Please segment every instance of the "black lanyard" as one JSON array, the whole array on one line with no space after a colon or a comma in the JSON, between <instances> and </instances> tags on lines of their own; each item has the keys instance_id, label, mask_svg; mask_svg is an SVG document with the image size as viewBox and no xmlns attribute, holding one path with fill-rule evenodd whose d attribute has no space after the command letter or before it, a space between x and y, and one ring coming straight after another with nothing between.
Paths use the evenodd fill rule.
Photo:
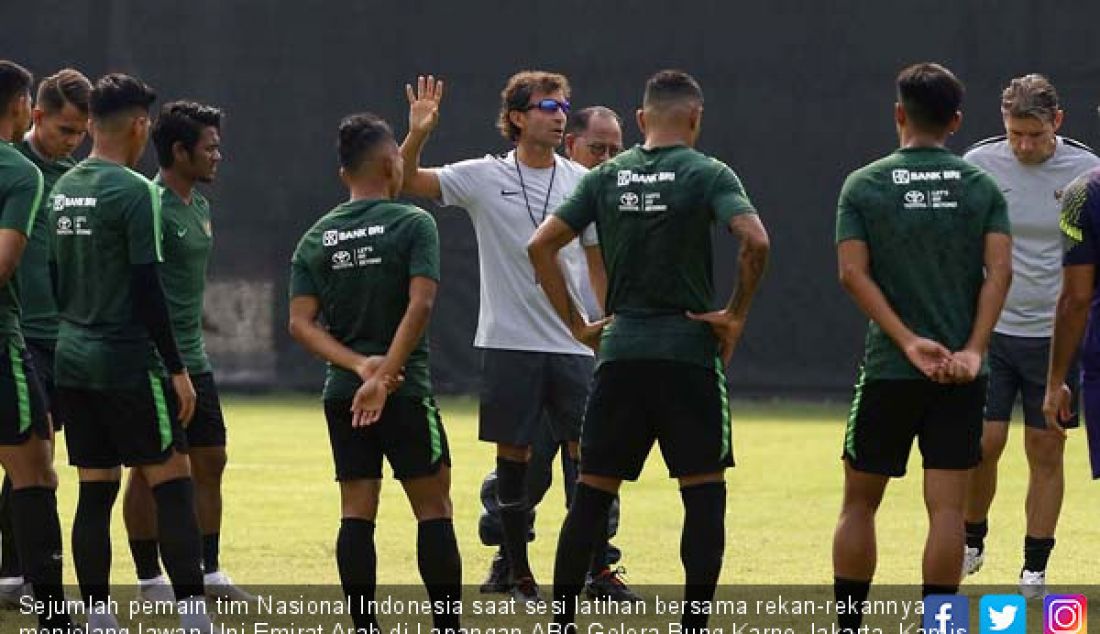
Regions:
<instances>
[{"instance_id":1,"label":"black lanyard","mask_svg":"<svg viewBox=\"0 0 1100 634\"><path fill-rule=\"evenodd\" d=\"M536 220L530 205L522 173L518 159L518 151L514 155L515 165L520 182L525 204L529 217L536 229L540 224L546 218L549 201L556 174L557 161L555 156L549 184L540 219Z\"/></svg>"}]
</instances>

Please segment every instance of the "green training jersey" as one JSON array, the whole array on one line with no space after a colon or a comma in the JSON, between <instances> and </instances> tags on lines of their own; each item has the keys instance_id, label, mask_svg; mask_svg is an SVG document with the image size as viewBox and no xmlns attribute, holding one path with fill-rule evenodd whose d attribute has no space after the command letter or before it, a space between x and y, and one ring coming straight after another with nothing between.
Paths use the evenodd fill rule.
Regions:
<instances>
[{"instance_id":1,"label":"green training jersey","mask_svg":"<svg viewBox=\"0 0 1100 634\"><path fill-rule=\"evenodd\" d=\"M872 277L904 324L919 336L934 340L954 351L962 348L971 335L984 275L984 237L991 232L1011 234L1006 202L994 181L981 170L943 148L907 148L896 151L850 174L844 183L837 206L836 241L859 240L868 244ZM865 379L902 379L925 378L908 360L903 351L872 320L867 331L863 364Z\"/></svg>"},{"instance_id":2,"label":"green training jersey","mask_svg":"<svg viewBox=\"0 0 1100 634\"><path fill-rule=\"evenodd\" d=\"M57 308L49 272L49 258L51 235L49 220L49 194L57 180L77 163L70 157L52 160L41 157L26 138L17 147L41 171L44 179L44 193L41 206L37 213L33 232L30 237L18 270L21 308L21 327L25 338L52 341L56 340L58 329Z\"/></svg>"},{"instance_id":3,"label":"green training jersey","mask_svg":"<svg viewBox=\"0 0 1100 634\"><path fill-rule=\"evenodd\" d=\"M193 190L189 205L160 181L159 176L154 180L159 186L162 203L164 264L161 268L161 275L171 315L173 329L182 359L190 374L209 373L211 368L205 349L202 325L203 303L207 267L213 243L209 202L198 190Z\"/></svg>"},{"instance_id":4,"label":"green training jersey","mask_svg":"<svg viewBox=\"0 0 1100 634\"><path fill-rule=\"evenodd\" d=\"M331 335L346 347L365 355L385 355L407 309L410 279L415 276L439 280L439 241L435 222L430 214L412 205L383 200L361 200L341 204L320 218L300 240L292 258L290 281L290 297L313 296L319 299L323 319ZM404 367L405 382L395 395L422 398L431 394L427 338L426 333L415 346ZM361 382L355 373L329 364L324 391L325 400L351 398Z\"/></svg>"},{"instance_id":5,"label":"green training jersey","mask_svg":"<svg viewBox=\"0 0 1100 634\"><path fill-rule=\"evenodd\" d=\"M0 229L14 230L29 238L33 235L36 217L43 196L44 180L41 171L21 154L11 143L0 141ZM20 290L18 268L0 288L0 341L8 342L13 341L22 347L23 343L20 325Z\"/></svg>"},{"instance_id":6,"label":"green training jersey","mask_svg":"<svg viewBox=\"0 0 1100 634\"><path fill-rule=\"evenodd\" d=\"M138 173L119 164L98 158L87 158L57 180L50 197L51 226L55 229L52 256L57 263L58 285L57 302L61 320L56 353L56 384L87 389L133 388L148 382L150 372L162 376L163 370L145 326L136 319L131 288L132 265L162 262L160 194L156 185Z\"/></svg>"},{"instance_id":7,"label":"green training jersey","mask_svg":"<svg viewBox=\"0 0 1100 634\"><path fill-rule=\"evenodd\" d=\"M685 311L710 312L713 299L712 230L716 222L725 228L734 216L755 211L737 175L724 163L683 145L650 149L636 146L587 173L571 196L555 213L577 233L595 221L608 278L607 313L615 318L603 332L598 362L626 359L665 359L714 367L719 345L708 324L687 319Z\"/></svg>"}]
</instances>

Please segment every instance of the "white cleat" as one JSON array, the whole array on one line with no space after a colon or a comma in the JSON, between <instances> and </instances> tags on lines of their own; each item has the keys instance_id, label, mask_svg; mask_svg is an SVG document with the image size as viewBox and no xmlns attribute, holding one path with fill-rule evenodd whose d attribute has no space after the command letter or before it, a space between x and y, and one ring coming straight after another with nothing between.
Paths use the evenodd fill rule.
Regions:
<instances>
[{"instance_id":1,"label":"white cleat","mask_svg":"<svg viewBox=\"0 0 1100 634\"><path fill-rule=\"evenodd\" d=\"M206 597L212 599L220 599L228 601L237 601L254 602L256 597L248 593L234 584L230 577L224 571L216 571L204 575L204 585Z\"/></svg>"},{"instance_id":2,"label":"white cleat","mask_svg":"<svg viewBox=\"0 0 1100 634\"><path fill-rule=\"evenodd\" d=\"M32 596L32 591L30 585L24 582L24 577L6 577L0 578L0 609L11 610L20 609L23 597Z\"/></svg>"},{"instance_id":3,"label":"white cleat","mask_svg":"<svg viewBox=\"0 0 1100 634\"><path fill-rule=\"evenodd\" d=\"M174 590L168 578L163 574L151 579L143 580L139 580L138 585L138 594L141 601L158 603L163 602L176 602Z\"/></svg>"},{"instance_id":4,"label":"white cleat","mask_svg":"<svg viewBox=\"0 0 1100 634\"><path fill-rule=\"evenodd\" d=\"M1020 594L1027 599L1041 599L1047 595L1045 571L1029 571L1025 569L1021 573L1019 581Z\"/></svg>"},{"instance_id":5,"label":"white cleat","mask_svg":"<svg viewBox=\"0 0 1100 634\"><path fill-rule=\"evenodd\" d=\"M963 572L964 576L975 574L980 570L984 562L984 550L967 546L965 549L963 567Z\"/></svg>"}]
</instances>

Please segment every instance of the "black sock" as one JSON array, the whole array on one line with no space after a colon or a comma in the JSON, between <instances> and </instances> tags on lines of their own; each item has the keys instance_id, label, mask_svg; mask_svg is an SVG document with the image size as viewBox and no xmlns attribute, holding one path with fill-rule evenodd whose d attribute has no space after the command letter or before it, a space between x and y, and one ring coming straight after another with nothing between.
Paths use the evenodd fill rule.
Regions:
<instances>
[{"instance_id":1,"label":"black sock","mask_svg":"<svg viewBox=\"0 0 1100 634\"><path fill-rule=\"evenodd\" d=\"M969 522L965 522L966 546L971 548L975 548L980 551L984 551L984 540L988 533L988 520L981 520L983 521L973 523Z\"/></svg>"},{"instance_id":2,"label":"black sock","mask_svg":"<svg viewBox=\"0 0 1100 634\"><path fill-rule=\"evenodd\" d=\"M17 577L22 575L14 534L12 515L12 504L11 500L12 484L10 479L6 474L0 492L0 577Z\"/></svg>"},{"instance_id":3,"label":"black sock","mask_svg":"<svg viewBox=\"0 0 1100 634\"><path fill-rule=\"evenodd\" d=\"M195 512L193 483L191 477L183 477L163 482L151 489L156 502L158 540L166 571L172 583L177 601L197 596L201 597L204 593L201 565L201 541Z\"/></svg>"},{"instance_id":4,"label":"black sock","mask_svg":"<svg viewBox=\"0 0 1100 634\"><path fill-rule=\"evenodd\" d=\"M871 580L864 581L838 577L834 577L834 596L837 606L837 614L838 626L843 634L853 634L861 627L863 615L862 604L868 598Z\"/></svg>"},{"instance_id":5,"label":"black sock","mask_svg":"<svg viewBox=\"0 0 1100 634\"><path fill-rule=\"evenodd\" d=\"M220 533L211 533L202 535L202 546L203 572L209 574L219 570Z\"/></svg>"},{"instance_id":6,"label":"black sock","mask_svg":"<svg viewBox=\"0 0 1100 634\"><path fill-rule=\"evenodd\" d=\"M58 517L56 496L53 489L42 487L29 487L11 491L11 509L18 546L21 552L20 561L25 562L24 571L25 580L32 584L35 599L53 606L63 605L64 599L62 584L62 546L61 529ZM39 616L39 626L49 628L66 628L72 623L67 614L53 615L49 618L44 614Z\"/></svg>"},{"instance_id":7,"label":"black sock","mask_svg":"<svg viewBox=\"0 0 1100 634\"><path fill-rule=\"evenodd\" d=\"M130 539L129 545L136 571L137 578L143 581L155 578L162 574L159 559L159 547L156 539Z\"/></svg>"},{"instance_id":8,"label":"black sock","mask_svg":"<svg viewBox=\"0 0 1100 634\"><path fill-rule=\"evenodd\" d=\"M595 527L596 534L588 571L589 575L594 578L604 571L608 567L606 564L606 554L609 540L608 535L607 524L606 522L601 526Z\"/></svg>"},{"instance_id":9,"label":"black sock","mask_svg":"<svg viewBox=\"0 0 1100 634\"><path fill-rule=\"evenodd\" d=\"M526 495L525 477L527 467L526 463L509 460L497 457L497 492L503 536L502 545L507 553L511 566L513 580L532 576L527 554L528 506Z\"/></svg>"},{"instance_id":10,"label":"black sock","mask_svg":"<svg viewBox=\"0 0 1100 634\"><path fill-rule=\"evenodd\" d=\"M592 487L582 482L578 482L574 491L573 503L568 511L559 536L555 560L553 596L556 606L564 608L561 614L554 614L554 622L560 625L571 625L575 619L575 600L583 587L585 572L589 565L600 527L606 526L608 510L615 495Z\"/></svg>"},{"instance_id":11,"label":"black sock","mask_svg":"<svg viewBox=\"0 0 1100 634\"><path fill-rule=\"evenodd\" d=\"M928 584L926 583L922 585L922 598L932 595L953 595L958 593L958 585L948 585Z\"/></svg>"},{"instance_id":12,"label":"black sock","mask_svg":"<svg viewBox=\"0 0 1100 634\"><path fill-rule=\"evenodd\" d=\"M92 606L108 600L111 559L111 542L110 533L111 511L119 490L119 481L91 481L80 483L78 503L72 530L72 548L76 573L85 605Z\"/></svg>"},{"instance_id":13,"label":"black sock","mask_svg":"<svg viewBox=\"0 0 1100 634\"><path fill-rule=\"evenodd\" d=\"M461 601L461 578L462 566L452 520L448 518L432 519L418 522L417 557L419 570L430 600L434 603L445 602L448 607L444 612L433 612L433 626L442 633L449 629L456 631L460 628L460 609L453 612L450 608L451 602Z\"/></svg>"},{"instance_id":14,"label":"black sock","mask_svg":"<svg viewBox=\"0 0 1100 634\"><path fill-rule=\"evenodd\" d=\"M336 545L336 556L338 569L344 594L351 604L351 614L355 628L362 631L377 632L380 628L373 610L369 609L369 602L375 600L377 565L374 539L375 525L373 521L357 518L344 517L341 522ZM361 607L368 607L365 613Z\"/></svg>"},{"instance_id":15,"label":"black sock","mask_svg":"<svg viewBox=\"0 0 1100 634\"><path fill-rule=\"evenodd\" d=\"M726 503L726 487L724 482L712 482L681 488L681 495L685 511L680 550L681 560L685 570L684 600L691 602L710 602L713 598L721 569L724 551L724 522ZM685 613L682 618L682 630L686 633L699 631L707 626L708 614L698 614Z\"/></svg>"},{"instance_id":16,"label":"black sock","mask_svg":"<svg viewBox=\"0 0 1100 634\"><path fill-rule=\"evenodd\" d=\"M1024 569L1033 572L1038 572L1045 571L1047 567L1049 558L1055 545L1055 538L1037 538L1029 535L1025 536L1024 549Z\"/></svg>"}]
</instances>

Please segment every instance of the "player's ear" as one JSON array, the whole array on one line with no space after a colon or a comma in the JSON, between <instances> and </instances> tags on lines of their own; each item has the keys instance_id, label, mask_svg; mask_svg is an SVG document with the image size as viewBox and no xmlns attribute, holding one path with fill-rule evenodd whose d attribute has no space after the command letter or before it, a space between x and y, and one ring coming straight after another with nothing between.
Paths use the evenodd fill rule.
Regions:
<instances>
[{"instance_id":1,"label":"player's ear","mask_svg":"<svg viewBox=\"0 0 1100 634\"><path fill-rule=\"evenodd\" d=\"M906 113L903 106L900 102L896 102L894 109L894 115L895 121L898 126L905 126L907 119Z\"/></svg>"},{"instance_id":2,"label":"player's ear","mask_svg":"<svg viewBox=\"0 0 1100 634\"><path fill-rule=\"evenodd\" d=\"M187 162L189 155L182 141L177 141L173 143L172 150L173 159L174 163Z\"/></svg>"},{"instance_id":3,"label":"player's ear","mask_svg":"<svg viewBox=\"0 0 1100 634\"><path fill-rule=\"evenodd\" d=\"M567 156L572 158L573 154L573 150L577 139L577 135L572 133L567 133L564 138L565 150Z\"/></svg>"},{"instance_id":4,"label":"player's ear","mask_svg":"<svg viewBox=\"0 0 1100 634\"><path fill-rule=\"evenodd\" d=\"M961 126L963 118L963 113L960 111L956 111L951 121L948 125L948 133L953 134L959 130Z\"/></svg>"},{"instance_id":5,"label":"player's ear","mask_svg":"<svg viewBox=\"0 0 1100 634\"><path fill-rule=\"evenodd\" d=\"M507 115L510 123L516 128L522 131L524 127L525 119L525 113L517 110L511 110Z\"/></svg>"},{"instance_id":6,"label":"player's ear","mask_svg":"<svg viewBox=\"0 0 1100 634\"><path fill-rule=\"evenodd\" d=\"M342 166L339 169L339 176L342 182L345 186L350 187L350 176L347 170Z\"/></svg>"},{"instance_id":7,"label":"player's ear","mask_svg":"<svg viewBox=\"0 0 1100 634\"><path fill-rule=\"evenodd\" d=\"M1064 117L1064 111L1060 108L1055 111L1052 122L1053 126L1053 131L1056 132L1058 131L1063 121Z\"/></svg>"},{"instance_id":8,"label":"player's ear","mask_svg":"<svg viewBox=\"0 0 1100 634\"><path fill-rule=\"evenodd\" d=\"M639 108L636 112L636 121L639 129L643 137L646 135L646 122L645 113L643 108Z\"/></svg>"},{"instance_id":9,"label":"player's ear","mask_svg":"<svg viewBox=\"0 0 1100 634\"><path fill-rule=\"evenodd\" d=\"M42 119L45 113L40 107L36 106L32 110L32 125L36 126L40 125Z\"/></svg>"}]
</instances>

